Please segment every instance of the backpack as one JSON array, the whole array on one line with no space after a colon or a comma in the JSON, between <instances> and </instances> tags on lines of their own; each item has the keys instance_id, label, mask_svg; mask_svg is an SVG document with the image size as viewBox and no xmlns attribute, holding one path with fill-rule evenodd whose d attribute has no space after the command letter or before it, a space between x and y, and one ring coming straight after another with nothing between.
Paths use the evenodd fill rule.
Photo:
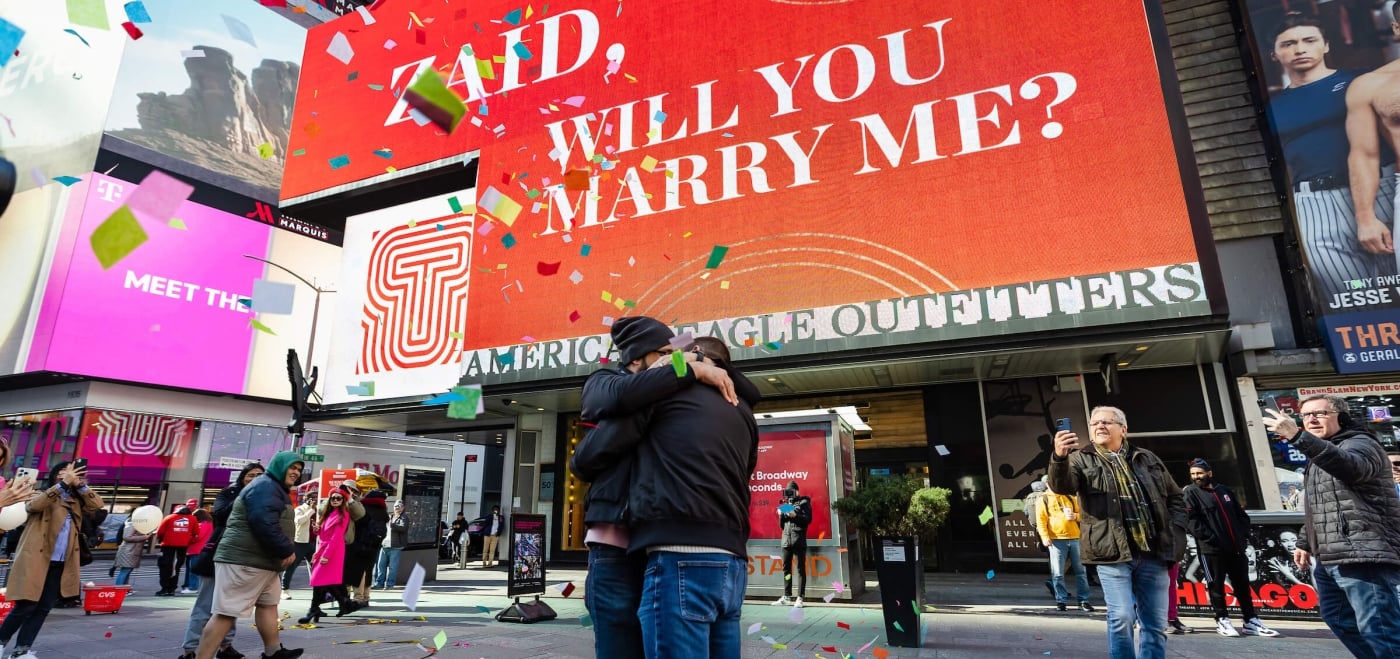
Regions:
<instances>
[{"instance_id":1,"label":"backpack","mask_svg":"<svg viewBox=\"0 0 1400 659\"><path fill-rule=\"evenodd\" d=\"M1038 521L1038 506L1044 495L1042 492L1033 492L1023 500L1023 507L1030 527L1039 534Z\"/></svg>"}]
</instances>

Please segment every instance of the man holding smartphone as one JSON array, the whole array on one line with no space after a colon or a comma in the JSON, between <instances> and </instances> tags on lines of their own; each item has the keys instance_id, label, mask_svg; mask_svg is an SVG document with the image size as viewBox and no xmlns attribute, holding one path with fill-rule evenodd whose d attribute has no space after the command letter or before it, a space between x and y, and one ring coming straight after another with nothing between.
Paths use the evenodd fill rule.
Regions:
<instances>
[{"instance_id":1,"label":"man holding smartphone","mask_svg":"<svg viewBox=\"0 0 1400 659\"><path fill-rule=\"evenodd\" d=\"M1124 411L1114 407L1102 406L1092 409L1090 423L1091 445L1080 448L1078 435L1065 429L1057 431L1048 473L1050 489L1060 494L1079 496L1080 551L1084 562L1097 565L1107 611L1109 654L1113 658L1163 659L1166 647L1166 625L1169 596L1168 568L1180 559L1185 549L1186 512L1181 491L1156 454L1127 443L1128 427ZM1134 618L1142 633L1134 648Z\"/></svg>"}]
</instances>

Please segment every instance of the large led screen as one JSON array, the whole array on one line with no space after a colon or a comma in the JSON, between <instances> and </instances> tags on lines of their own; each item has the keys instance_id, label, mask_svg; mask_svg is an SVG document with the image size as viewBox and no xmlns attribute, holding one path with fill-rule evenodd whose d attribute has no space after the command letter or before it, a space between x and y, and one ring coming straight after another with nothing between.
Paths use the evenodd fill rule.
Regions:
<instances>
[{"instance_id":1,"label":"large led screen","mask_svg":"<svg viewBox=\"0 0 1400 659\"><path fill-rule=\"evenodd\" d=\"M1174 143L1171 117L1182 99L1162 92L1173 64L1156 56L1149 13L1142 3L890 2L744 2L724 6L666 1L607 6L568 1L528 7L502 1L461 4L403 0L310 29L282 194L284 201L479 149L475 195L439 202L432 215L473 219L464 317L424 317L424 310L459 311L427 302L433 286L404 287L401 327L349 339L361 355L393 351L392 338L419 332L443 349L462 348L461 371L488 383L584 373L605 355L608 324L622 315L651 314L685 331L723 336L745 357L877 347L1209 314L1214 254L1196 250L1210 240L1188 200L1200 195L1188 143ZM468 114L450 135L408 105L405 88L426 71L438 71L467 102ZM398 371L383 362L346 375L346 384ZM454 249L428 270L461 270L466 252ZM425 219L408 213L397 220L403 227Z\"/></svg>"},{"instance_id":2,"label":"large led screen","mask_svg":"<svg viewBox=\"0 0 1400 659\"><path fill-rule=\"evenodd\" d=\"M324 286L334 280L339 259L339 248L190 201L182 202L172 222L142 222L149 239L107 270L101 266L90 245L94 230L135 195L140 185L92 172L72 189L86 198L81 215L65 223L42 299L26 371L50 371L223 393L287 399L286 350L295 347L305 361L315 303L315 293L259 259L275 261ZM293 289L290 313L259 313L252 310L256 280L271 280ZM322 312L333 308L324 299Z\"/></svg>"}]
</instances>

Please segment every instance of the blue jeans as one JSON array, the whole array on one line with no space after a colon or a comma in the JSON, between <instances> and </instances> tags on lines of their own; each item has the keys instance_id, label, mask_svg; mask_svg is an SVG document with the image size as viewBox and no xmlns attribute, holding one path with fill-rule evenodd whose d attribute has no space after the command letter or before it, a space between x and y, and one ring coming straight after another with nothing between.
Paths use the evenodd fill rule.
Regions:
<instances>
[{"instance_id":1,"label":"blue jeans","mask_svg":"<svg viewBox=\"0 0 1400 659\"><path fill-rule=\"evenodd\" d=\"M211 615L212 601L215 589L215 580L211 576L201 580L197 595L193 605L183 644L183 651L188 652L195 652L198 647L203 630ZM219 647L228 647L232 644L236 630L236 619Z\"/></svg>"},{"instance_id":2,"label":"blue jeans","mask_svg":"<svg viewBox=\"0 0 1400 659\"><path fill-rule=\"evenodd\" d=\"M585 604L593 623L595 656L623 659L640 659L644 656L642 634L638 618L643 586L643 575L646 568L646 555L640 552L629 554L623 549L608 545L592 544L589 554L589 567L585 584Z\"/></svg>"},{"instance_id":3,"label":"blue jeans","mask_svg":"<svg viewBox=\"0 0 1400 659\"><path fill-rule=\"evenodd\" d=\"M1313 575L1322 619L1347 649L1358 659L1400 657L1400 602L1397 598L1397 591L1400 587L1400 567L1347 564L1315 567Z\"/></svg>"},{"instance_id":4,"label":"blue jeans","mask_svg":"<svg viewBox=\"0 0 1400 659\"><path fill-rule=\"evenodd\" d=\"M1066 603L1069 597L1065 584L1065 568L1069 567L1069 574L1076 578L1076 592L1079 603L1089 602L1089 594L1087 573L1080 560L1080 547L1078 539L1054 539L1049 549L1053 587L1057 603Z\"/></svg>"},{"instance_id":5,"label":"blue jeans","mask_svg":"<svg viewBox=\"0 0 1400 659\"><path fill-rule=\"evenodd\" d=\"M728 553L683 553L659 551L648 554L641 604L638 612L647 659L739 659L741 655L740 615L747 582L747 562Z\"/></svg>"},{"instance_id":6,"label":"blue jeans","mask_svg":"<svg viewBox=\"0 0 1400 659\"><path fill-rule=\"evenodd\" d=\"M1098 571L1107 611L1109 654L1112 659L1161 659L1165 657L1166 641L1165 630L1171 586L1168 574L1169 564L1158 559L1138 557L1127 563L1099 564ZM1135 651L1133 632L1134 618L1140 626L1139 642Z\"/></svg>"},{"instance_id":7,"label":"blue jeans","mask_svg":"<svg viewBox=\"0 0 1400 659\"><path fill-rule=\"evenodd\" d=\"M133 568L128 568L124 567L122 568L118 568L115 577L115 585L128 585L130 577L133 571Z\"/></svg>"},{"instance_id":8,"label":"blue jeans","mask_svg":"<svg viewBox=\"0 0 1400 659\"><path fill-rule=\"evenodd\" d=\"M401 556L402 548L382 547L379 554L377 564L374 571L374 588L382 588L396 584Z\"/></svg>"}]
</instances>

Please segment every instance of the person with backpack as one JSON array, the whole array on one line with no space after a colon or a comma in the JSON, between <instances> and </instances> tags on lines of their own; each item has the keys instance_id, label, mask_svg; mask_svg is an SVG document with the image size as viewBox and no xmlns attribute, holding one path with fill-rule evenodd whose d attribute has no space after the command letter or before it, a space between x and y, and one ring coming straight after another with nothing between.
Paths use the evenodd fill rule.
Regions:
<instances>
[{"instance_id":1,"label":"person with backpack","mask_svg":"<svg viewBox=\"0 0 1400 659\"><path fill-rule=\"evenodd\" d=\"M352 599L362 606L368 606L370 597L369 592L372 583L374 566L387 532L389 517L385 493L377 488L365 494L360 501L365 510L365 515L354 522L355 530L354 541L348 546L344 566L344 583L352 591Z\"/></svg>"},{"instance_id":2,"label":"person with backpack","mask_svg":"<svg viewBox=\"0 0 1400 659\"><path fill-rule=\"evenodd\" d=\"M115 579L115 585L125 585L129 584L131 573L139 567L150 535L141 533L136 530L130 519L123 524L122 535L122 542L115 556L113 564L116 570Z\"/></svg>"}]
</instances>

